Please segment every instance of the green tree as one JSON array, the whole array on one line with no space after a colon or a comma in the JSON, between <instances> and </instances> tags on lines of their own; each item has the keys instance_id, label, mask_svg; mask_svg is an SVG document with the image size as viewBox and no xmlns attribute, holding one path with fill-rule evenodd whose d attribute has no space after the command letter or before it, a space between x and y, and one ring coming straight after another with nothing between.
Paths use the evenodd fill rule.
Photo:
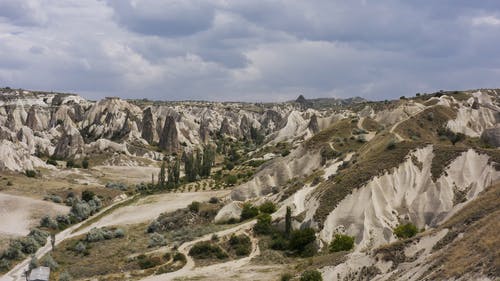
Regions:
<instances>
[{"instance_id":1,"label":"green tree","mask_svg":"<svg viewBox=\"0 0 500 281\"><path fill-rule=\"evenodd\" d=\"M245 221L244 220L256 217L259 213L259 212L258 208L249 203L245 203L243 206L243 208L241 214L241 221Z\"/></svg>"},{"instance_id":2,"label":"green tree","mask_svg":"<svg viewBox=\"0 0 500 281\"><path fill-rule=\"evenodd\" d=\"M276 206L273 202L269 201L267 201L265 202L259 206L259 208L260 212L270 214L274 213L276 210Z\"/></svg>"},{"instance_id":3,"label":"green tree","mask_svg":"<svg viewBox=\"0 0 500 281\"><path fill-rule=\"evenodd\" d=\"M260 214L257 219L257 223L255 224L253 229L256 234L267 235L265 234L270 234L272 229L271 230L271 225L272 219L270 215L266 213L262 213L264 214Z\"/></svg>"},{"instance_id":4,"label":"green tree","mask_svg":"<svg viewBox=\"0 0 500 281\"><path fill-rule=\"evenodd\" d=\"M304 251L308 245L314 242L316 238L315 235L315 231L311 228L303 228L305 229L296 230L291 233L290 242L290 248L300 253Z\"/></svg>"},{"instance_id":5,"label":"green tree","mask_svg":"<svg viewBox=\"0 0 500 281\"><path fill-rule=\"evenodd\" d=\"M285 234L287 238L289 238L291 233L292 226L291 209L288 205L286 209L285 224Z\"/></svg>"},{"instance_id":6,"label":"green tree","mask_svg":"<svg viewBox=\"0 0 500 281\"><path fill-rule=\"evenodd\" d=\"M160 189L164 189L166 186L166 164L164 159L162 162L162 164L160 170L160 172L158 178L158 186Z\"/></svg>"},{"instance_id":7,"label":"green tree","mask_svg":"<svg viewBox=\"0 0 500 281\"><path fill-rule=\"evenodd\" d=\"M214 164L215 160L215 153L213 149L209 146L205 146L204 149L203 153L203 157L200 172L200 176L203 177L209 177L211 172L211 169Z\"/></svg>"}]
</instances>

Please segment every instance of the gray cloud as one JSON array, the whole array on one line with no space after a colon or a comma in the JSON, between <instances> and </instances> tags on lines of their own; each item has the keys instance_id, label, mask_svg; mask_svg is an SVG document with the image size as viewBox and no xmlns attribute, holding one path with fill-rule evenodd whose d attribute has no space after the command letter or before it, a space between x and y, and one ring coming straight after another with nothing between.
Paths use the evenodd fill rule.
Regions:
<instances>
[{"instance_id":1,"label":"gray cloud","mask_svg":"<svg viewBox=\"0 0 500 281\"><path fill-rule=\"evenodd\" d=\"M260 1L142 0L92 0L70 1L46 0L5 0L0 2L0 85L6 86L59 91L74 91L94 99L111 95L129 98L235 100L265 101L294 99L300 92L309 97L346 97L359 95L372 99L384 99L443 89L464 89L482 87L497 87L500 70L499 44L500 24L500 3L496 1L433 1L429 0L414 2L389 0L381 1L336 1L326 0L306 1L290 0Z\"/></svg>"}]
</instances>

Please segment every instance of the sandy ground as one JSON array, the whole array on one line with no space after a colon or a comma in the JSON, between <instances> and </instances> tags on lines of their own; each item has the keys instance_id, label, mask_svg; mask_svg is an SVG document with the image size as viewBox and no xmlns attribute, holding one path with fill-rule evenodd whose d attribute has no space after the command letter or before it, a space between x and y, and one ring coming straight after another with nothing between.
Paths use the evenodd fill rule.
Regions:
<instances>
[{"instance_id":1,"label":"sandy ground","mask_svg":"<svg viewBox=\"0 0 500 281\"><path fill-rule=\"evenodd\" d=\"M30 228L38 224L40 218L45 215L65 214L69 212L69 208L63 205L41 200L34 199L30 198L2 193L0 193L0 235L23 236L28 234Z\"/></svg>"},{"instance_id":2,"label":"sandy ground","mask_svg":"<svg viewBox=\"0 0 500 281\"><path fill-rule=\"evenodd\" d=\"M169 193L149 196L141 199L133 204L123 207L102 218L102 219L86 228L83 229L75 234L84 233L94 227L100 227L112 225L119 225L132 224L151 221L160 215L161 213L174 211L178 209L187 207L192 201L207 201L212 197L222 197L227 196L230 192L230 190L224 190L220 191L195 192L185 193Z\"/></svg>"}]
</instances>

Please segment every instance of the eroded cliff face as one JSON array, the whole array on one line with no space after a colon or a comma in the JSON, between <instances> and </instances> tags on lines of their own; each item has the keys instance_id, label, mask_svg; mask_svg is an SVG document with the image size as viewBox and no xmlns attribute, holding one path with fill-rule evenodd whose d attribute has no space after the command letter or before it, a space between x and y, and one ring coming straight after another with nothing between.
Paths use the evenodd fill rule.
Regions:
<instances>
[{"instance_id":1,"label":"eroded cliff face","mask_svg":"<svg viewBox=\"0 0 500 281\"><path fill-rule=\"evenodd\" d=\"M17 147L0 160L0 166L4 169L22 170L35 167L44 161L36 158L52 156L63 159L82 158L100 152L125 153L134 157L147 157L162 158L145 145L159 146L166 153L175 153L181 149L191 150L213 142L219 133L234 139L250 139L252 128L268 135L267 142L277 138L281 141L294 141L297 137L297 130L307 129L303 124L308 124L310 114L304 111L300 111L292 104L281 106L262 106L240 103L183 102L179 103L144 103L124 100L112 97L103 99L96 102L88 101L77 95L23 91L3 89L0 98L0 138L6 146ZM324 111L315 113L327 119ZM295 120L299 120L302 127L298 127ZM287 125L294 130L284 129ZM143 153L149 149L152 153ZM134 146L133 150L127 146Z\"/></svg>"}]
</instances>

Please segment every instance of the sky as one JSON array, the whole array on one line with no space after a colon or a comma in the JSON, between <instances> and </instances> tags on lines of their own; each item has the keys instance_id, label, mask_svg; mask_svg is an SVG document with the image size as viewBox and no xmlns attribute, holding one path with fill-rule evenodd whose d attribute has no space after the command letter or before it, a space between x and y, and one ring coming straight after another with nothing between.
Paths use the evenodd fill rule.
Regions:
<instances>
[{"instance_id":1,"label":"sky","mask_svg":"<svg viewBox=\"0 0 500 281\"><path fill-rule=\"evenodd\" d=\"M416 1L370 0L284 0L268 1L212 0L0 0L0 87L80 93L84 97L96 99L108 96L162 100L280 101L293 99L302 93L306 98L319 97L342 98L360 96L372 100L390 99L433 91L500 87L500 0L422 0Z\"/></svg>"}]
</instances>

